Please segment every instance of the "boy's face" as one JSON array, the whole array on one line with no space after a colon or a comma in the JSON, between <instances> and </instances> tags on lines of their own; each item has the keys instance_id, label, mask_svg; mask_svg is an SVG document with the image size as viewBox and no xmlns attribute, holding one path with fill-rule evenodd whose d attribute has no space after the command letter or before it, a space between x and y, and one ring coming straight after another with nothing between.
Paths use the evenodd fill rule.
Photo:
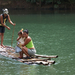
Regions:
<instances>
[{"instance_id":1,"label":"boy's face","mask_svg":"<svg viewBox=\"0 0 75 75\"><path fill-rule=\"evenodd\" d=\"M18 34L19 37L22 37L22 34Z\"/></svg>"},{"instance_id":2,"label":"boy's face","mask_svg":"<svg viewBox=\"0 0 75 75\"><path fill-rule=\"evenodd\" d=\"M4 14L5 18L7 15L8 14Z\"/></svg>"}]
</instances>

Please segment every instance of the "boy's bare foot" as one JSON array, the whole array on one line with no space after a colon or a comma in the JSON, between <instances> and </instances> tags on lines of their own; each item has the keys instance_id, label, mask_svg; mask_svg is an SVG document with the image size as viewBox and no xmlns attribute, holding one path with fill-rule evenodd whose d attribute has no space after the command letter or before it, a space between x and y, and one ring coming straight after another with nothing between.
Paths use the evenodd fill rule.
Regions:
<instances>
[{"instance_id":1,"label":"boy's bare foot","mask_svg":"<svg viewBox=\"0 0 75 75\"><path fill-rule=\"evenodd\" d=\"M17 57L21 59L24 57L20 56L21 57Z\"/></svg>"},{"instance_id":2,"label":"boy's bare foot","mask_svg":"<svg viewBox=\"0 0 75 75\"><path fill-rule=\"evenodd\" d=\"M1 44L0 47L1 49Z\"/></svg>"},{"instance_id":3,"label":"boy's bare foot","mask_svg":"<svg viewBox=\"0 0 75 75\"><path fill-rule=\"evenodd\" d=\"M5 47L2 43L1 47L5 48Z\"/></svg>"}]
</instances>

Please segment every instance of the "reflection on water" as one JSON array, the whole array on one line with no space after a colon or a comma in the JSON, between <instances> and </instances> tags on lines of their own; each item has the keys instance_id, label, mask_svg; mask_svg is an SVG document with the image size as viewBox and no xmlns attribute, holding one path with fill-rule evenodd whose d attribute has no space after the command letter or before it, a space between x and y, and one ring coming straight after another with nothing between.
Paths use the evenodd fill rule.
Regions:
<instances>
[{"instance_id":1,"label":"reflection on water","mask_svg":"<svg viewBox=\"0 0 75 75\"><path fill-rule=\"evenodd\" d=\"M12 60L8 58L1 56L0 57L0 63L2 67L1 67L0 71L1 75L42 75L40 74L46 75L48 72L48 74L51 73L55 74L55 68L52 67L54 66L45 66L39 65L41 66L37 65L26 65L22 63L18 62L14 60ZM49 70L50 70L50 71L49 72Z\"/></svg>"}]
</instances>

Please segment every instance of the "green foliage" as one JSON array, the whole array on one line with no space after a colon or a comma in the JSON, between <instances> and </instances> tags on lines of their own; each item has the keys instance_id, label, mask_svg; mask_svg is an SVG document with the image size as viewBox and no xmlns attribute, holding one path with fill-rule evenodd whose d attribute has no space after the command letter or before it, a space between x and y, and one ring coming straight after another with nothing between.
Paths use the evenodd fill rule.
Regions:
<instances>
[{"instance_id":1,"label":"green foliage","mask_svg":"<svg viewBox=\"0 0 75 75\"><path fill-rule=\"evenodd\" d=\"M30 3L41 2L39 1L44 2L47 4L53 2L51 3L55 3L56 1L57 4L68 3L75 3L75 0L26 0L26 2L32 2ZM8 0L6 0L6 1L7 1ZM12 1L13 0L11 0L11 1Z\"/></svg>"},{"instance_id":2,"label":"green foliage","mask_svg":"<svg viewBox=\"0 0 75 75\"><path fill-rule=\"evenodd\" d=\"M58 0L57 3L60 4L61 4L61 1Z\"/></svg>"},{"instance_id":3,"label":"green foliage","mask_svg":"<svg viewBox=\"0 0 75 75\"><path fill-rule=\"evenodd\" d=\"M53 0L46 0L45 2L47 3L45 4L53 2Z\"/></svg>"},{"instance_id":4,"label":"green foliage","mask_svg":"<svg viewBox=\"0 0 75 75\"><path fill-rule=\"evenodd\" d=\"M47 4L53 3L55 6L56 7L56 5L55 5L57 2L58 6L60 4L65 4L63 3L68 4L66 3L70 4L74 4L75 2L75 0L30 0L25 0L27 2L35 3L38 2L40 3L40 2L41 1L41 3L42 3ZM8 1L13 2L16 1L14 2L19 1L24 1L24 0L2 0L0 1L10 2Z\"/></svg>"},{"instance_id":5,"label":"green foliage","mask_svg":"<svg viewBox=\"0 0 75 75\"><path fill-rule=\"evenodd\" d=\"M37 1L35 0L31 0L31 3L35 3Z\"/></svg>"},{"instance_id":6,"label":"green foliage","mask_svg":"<svg viewBox=\"0 0 75 75\"><path fill-rule=\"evenodd\" d=\"M75 3L75 0L69 0L70 3Z\"/></svg>"},{"instance_id":7,"label":"green foliage","mask_svg":"<svg viewBox=\"0 0 75 75\"><path fill-rule=\"evenodd\" d=\"M32 0L26 0L26 2L30 2Z\"/></svg>"}]
</instances>

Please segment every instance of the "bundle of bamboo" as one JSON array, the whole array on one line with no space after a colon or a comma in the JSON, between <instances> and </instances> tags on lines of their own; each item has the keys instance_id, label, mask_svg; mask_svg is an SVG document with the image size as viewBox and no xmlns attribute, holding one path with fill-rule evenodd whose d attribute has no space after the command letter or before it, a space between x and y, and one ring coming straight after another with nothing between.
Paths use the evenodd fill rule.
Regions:
<instances>
[{"instance_id":1,"label":"bundle of bamboo","mask_svg":"<svg viewBox=\"0 0 75 75\"><path fill-rule=\"evenodd\" d=\"M43 55L35 54L35 56L34 56L30 59L25 59L26 56L24 54L24 58L22 59L17 58L19 57L19 54L15 53L15 49L11 47L6 46L5 48L0 48L0 54L6 57L8 57L16 60L23 63L28 64L33 64L46 65L50 65L55 63L55 61L50 59L53 58L57 58L59 56L56 55L47 56L49 55Z\"/></svg>"}]
</instances>

